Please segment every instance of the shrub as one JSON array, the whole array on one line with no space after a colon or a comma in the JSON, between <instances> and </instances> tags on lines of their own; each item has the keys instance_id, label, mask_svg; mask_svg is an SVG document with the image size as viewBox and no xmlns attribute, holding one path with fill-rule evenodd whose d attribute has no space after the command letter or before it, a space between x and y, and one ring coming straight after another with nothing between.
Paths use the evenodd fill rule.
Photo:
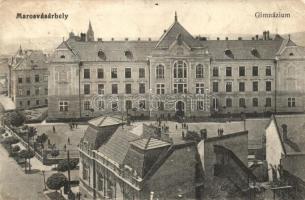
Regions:
<instances>
[{"instance_id":1,"label":"shrub","mask_svg":"<svg viewBox=\"0 0 305 200\"><path fill-rule=\"evenodd\" d=\"M5 129L2 127L0 127L0 134L4 134L5 133Z\"/></svg>"},{"instance_id":2,"label":"shrub","mask_svg":"<svg viewBox=\"0 0 305 200\"><path fill-rule=\"evenodd\" d=\"M59 150L53 149L51 152L51 156L53 157L57 157L59 154Z\"/></svg>"},{"instance_id":3,"label":"shrub","mask_svg":"<svg viewBox=\"0 0 305 200\"><path fill-rule=\"evenodd\" d=\"M4 123L7 125L11 125L17 127L21 126L24 123L25 119L24 115L20 112L18 111L14 111L12 112L6 113L4 117Z\"/></svg>"},{"instance_id":4,"label":"shrub","mask_svg":"<svg viewBox=\"0 0 305 200\"><path fill-rule=\"evenodd\" d=\"M15 144L19 142L19 139L15 137L11 136L6 138L3 140L3 143L10 145Z\"/></svg>"},{"instance_id":5,"label":"shrub","mask_svg":"<svg viewBox=\"0 0 305 200\"><path fill-rule=\"evenodd\" d=\"M54 173L56 174L52 174L47 180L46 185L47 185L49 189L54 190L58 190L66 184L67 180L66 176L64 174L60 173Z\"/></svg>"},{"instance_id":6,"label":"shrub","mask_svg":"<svg viewBox=\"0 0 305 200\"><path fill-rule=\"evenodd\" d=\"M67 159L63 159L65 160L62 160L58 163L57 170L63 172L67 171L69 166L70 169L71 170L75 169L78 163L78 159L71 159L69 163Z\"/></svg>"},{"instance_id":7,"label":"shrub","mask_svg":"<svg viewBox=\"0 0 305 200\"><path fill-rule=\"evenodd\" d=\"M19 152L20 150L20 146L19 145L15 145L12 149L12 152Z\"/></svg>"}]
</instances>

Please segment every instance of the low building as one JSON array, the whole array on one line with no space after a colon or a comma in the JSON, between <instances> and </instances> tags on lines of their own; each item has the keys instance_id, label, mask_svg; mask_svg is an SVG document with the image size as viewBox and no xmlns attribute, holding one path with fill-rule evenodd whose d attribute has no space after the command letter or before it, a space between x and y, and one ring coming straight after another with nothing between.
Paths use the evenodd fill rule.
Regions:
<instances>
[{"instance_id":1,"label":"low building","mask_svg":"<svg viewBox=\"0 0 305 200\"><path fill-rule=\"evenodd\" d=\"M201 162L203 166L205 182L209 184L204 184L204 199L227 199L233 193L235 193L234 199L243 199L249 195L250 189L250 182L254 182L256 178L247 166L248 166L248 131L240 131L242 132L218 134L219 136L207 138L207 134L203 133L202 139L198 144L198 149L200 156Z\"/></svg>"},{"instance_id":2,"label":"low building","mask_svg":"<svg viewBox=\"0 0 305 200\"><path fill-rule=\"evenodd\" d=\"M48 104L48 73L47 56L40 50L24 50L20 47L17 53L13 56L9 62L8 86L8 90L9 96L15 104L16 109L31 109L31 108L47 106Z\"/></svg>"},{"instance_id":3,"label":"low building","mask_svg":"<svg viewBox=\"0 0 305 200\"><path fill-rule=\"evenodd\" d=\"M299 197L305 198L305 139L304 131L305 129L305 115L275 115L271 118L270 122L266 128L266 157L268 164L269 181L276 183L281 183L281 185L292 186L291 195L296 195Z\"/></svg>"},{"instance_id":4,"label":"low building","mask_svg":"<svg viewBox=\"0 0 305 200\"><path fill-rule=\"evenodd\" d=\"M80 190L84 198L131 200L160 199L202 199L203 177L202 167L197 149L196 143L193 141L180 140L180 142L175 142L165 133L159 128L153 125L140 124L127 126L123 124L121 118L109 117L104 116L89 121L89 126L80 144Z\"/></svg>"}]
</instances>

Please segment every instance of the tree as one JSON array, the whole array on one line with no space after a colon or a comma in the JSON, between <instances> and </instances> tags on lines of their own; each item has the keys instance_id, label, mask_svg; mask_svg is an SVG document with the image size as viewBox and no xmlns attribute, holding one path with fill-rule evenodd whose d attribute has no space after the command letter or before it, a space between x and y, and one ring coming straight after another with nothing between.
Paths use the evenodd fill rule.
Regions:
<instances>
[{"instance_id":1,"label":"tree","mask_svg":"<svg viewBox=\"0 0 305 200\"><path fill-rule=\"evenodd\" d=\"M79 161L77 160L79 159L71 159L69 163L67 159L63 159L65 160L62 160L58 163L57 170L63 172L67 171L69 167L70 171L71 170L75 169Z\"/></svg>"},{"instance_id":2,"label":"tree","mask_svg":"<svg viewBox=\"0 0 305 200\"><path fill-rule=\"evenodd\" d=\"M10 149L11 152L11 145L16 144L19 142L19 139L13 136L8 136L10 137L5 138L3 141L4 144L9 145Z\"/></svg>"},{"instance_id":3,"label":"tree","mask_svg":"<svg viewBox=\"0 0 305 200\"><path fill-rule=\"evenodd\" d=\"M4 134L5 133L5 129L2 127L0 127L0 134Z\"/></svg>"},{"instance_id":4,"label":"tree","mask_svg":"<svg viewBox=\"0 0 305 200\"><path fill-rule=\"evenodd\" d=\"M59 154L59 150L55 149L52 149L51 154L52 157L57 157Z\"/></svg>"},{"instance_id":5,"label":"tree","mask_svg":"<svg viewBox=\"0 0 305 200\"><path fill-rule=\"evenodd\" d=\"M28 158L29 162L29 171L31 171L30 160L32 158L36 155L35 154L33 151L24 149L25 150L21 150L18 155L19 155L20 158L24 158L25 160L25 173L26 171L26 161Z\"/></svg>"},{"instance_id":6,"label":"tree","mask_svg":"<svg viewBox=\"0 0 305 200\"><path fill-rule=\"evenodd\" d=\"M54 173L56 174L52 174L47 180L46 184L49 189L54 190L56 191L56 194L58 200L58 196L57 191L62 187L66 184L67 180L66 176L64 174L60 173Z\"/></svg>"},{"instance_id":7,"label":"tree","mask_svg":"<svg viewBox=\"0 0 305 200\"><path fill-rule=\"evenodd\" d=\"M17 127L21 126L24 123L25 119L24 115L20 112L18 111L14 111L12 112L6 113L4 117L4 123L7 125L11 125Z\"/></svg>"},{"instance_id":8,"label":"tree","mask_svg":"<svg viewBox=\"0 0 305 200\"><path fill-rule=\"evenodd\" d=\"M48 140L48 136L44 133L41 135L37 136L37 140L36 138L37 143L40 143L41 145L41 146Z\"/></svg>"}]
</instances>

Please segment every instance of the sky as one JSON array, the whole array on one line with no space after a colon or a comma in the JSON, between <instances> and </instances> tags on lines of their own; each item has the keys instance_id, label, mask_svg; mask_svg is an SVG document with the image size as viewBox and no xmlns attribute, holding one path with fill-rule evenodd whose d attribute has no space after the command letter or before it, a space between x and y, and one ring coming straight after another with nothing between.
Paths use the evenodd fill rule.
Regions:
<instances>
[{"instance_id":1,"label":"sky","mask_svg":"<svg viewBox=\"0 0 305 200\"><path fill-rule=\"evenodd\" d=\"M162 34L164 29L166 29L173 23L175 10L177 13L179 22L193 35L211 36L211 38L222 37L233 34L260 34L265 30L270 30L271 33L277 33L284 34L305 31L305 0L227 0L144 0L71 0L0 0L0 53L4 53L19 44L27 45L31 43L37 43L37 47L45 45L51 45L48 43L60 43L63 37L67 38L70 30L77 34L87 31L89 19L91 21L95 36L108 40L113 37L119 39L127 37L135 39L139 37L158 39ZM67 20L59 19L16 19L17 13L30 14L47 13L63 13L68 14ZM291 18L255 18L255 12L263 12L270 13L275 12L290 13Z\"/></svg>"}]
</instances>

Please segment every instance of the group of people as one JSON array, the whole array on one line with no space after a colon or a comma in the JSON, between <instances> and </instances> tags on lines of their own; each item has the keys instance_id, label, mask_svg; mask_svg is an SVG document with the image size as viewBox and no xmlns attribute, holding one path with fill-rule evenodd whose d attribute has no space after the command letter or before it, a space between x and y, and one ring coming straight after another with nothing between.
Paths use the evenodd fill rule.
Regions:
<instances>
[{"instance_id":1,"label":"group of people","mask_svg":"<svg viewBox=\"0 0 305 200\"><path fill-rule=\"evenodd\" d=\"M78 124L73 122L70 122L69 125L71 130L73 130L73 128L77 128Z\"/></svg>"},{"instance_id":2,"label":"group of people","mask_svg":"<svg viewBox=\"0 0 305 200\"><path fill-rule=\"evenodd\" d=\"M218 128L217 132L218 130L218 136L223 136L224 131L223 128Z\"/></svg>"}]
</instances>

